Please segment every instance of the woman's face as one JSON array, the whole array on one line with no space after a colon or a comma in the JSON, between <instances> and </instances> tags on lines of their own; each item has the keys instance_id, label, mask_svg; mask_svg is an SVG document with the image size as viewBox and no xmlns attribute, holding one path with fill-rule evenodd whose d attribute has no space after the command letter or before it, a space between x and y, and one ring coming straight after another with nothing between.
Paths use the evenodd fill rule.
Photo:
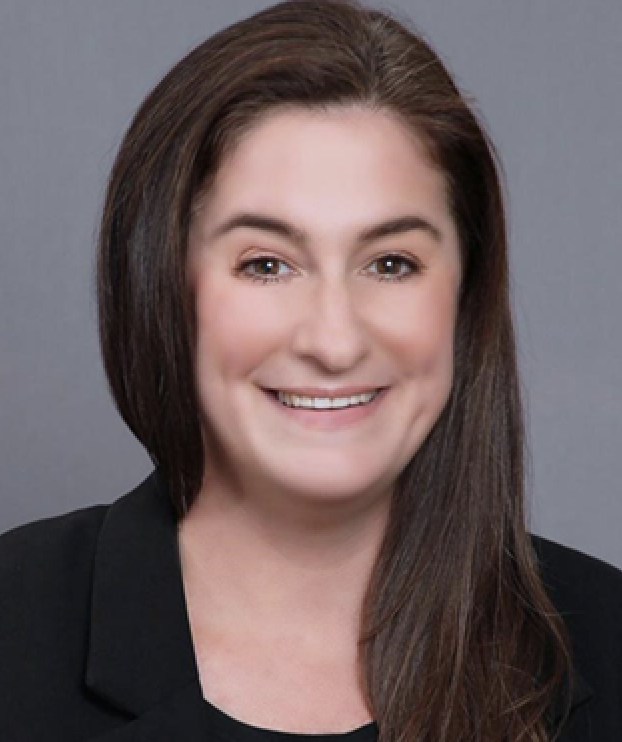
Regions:
<instances>
[{"instance_id":1,"label":"woman's face","mask_svg":"<svg viewBox=\"0 0 622 742\"><path fill-rule=\"evenodd\" d=\"M394 117L366 109L342 108L323 113L294 109L276 111L258 123L221 166L211 192L198 204L191 223L188 274L195 300L198 327L196 373L204 424L220 445L218 461L212 449L207 451L207 471L217 480L231 470L248 491L280 493L283 497L317 501L383 497L425 439L447 401L452 382L452 357L460 272L458 234L447 204L443 176L430 165L422 145L410 137ZM371 391L388 388L369 405L337 410L291 410L266 390L319 389L311 397L351 396L350 388Z\"/></svg>"}]
</instances>

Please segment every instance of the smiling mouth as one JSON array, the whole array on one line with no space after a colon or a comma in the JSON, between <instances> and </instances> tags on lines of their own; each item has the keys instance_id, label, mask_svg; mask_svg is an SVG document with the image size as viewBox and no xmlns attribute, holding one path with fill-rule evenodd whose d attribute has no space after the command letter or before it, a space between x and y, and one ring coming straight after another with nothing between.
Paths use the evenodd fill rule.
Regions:
<instances>
[{"instance_id":1,"label":"smiling mouth","mask_svg":"<svg viewBox=\"0 0 622 742\"><path fill-rule=\"evenodd\" d=\"M279 397L279 390L264 388L263 391L270 395L277 403L286 408L294 410L301 410L313 412L336 412L348 410L360 407L364 407L370 404L385 391L389 387L382 387L375 390L371 399L350 404L342 405L334 405L330 404L323 406L316 406L307 404L295 405L284 401L282 397Z\"/></svg>"}]
</instances>

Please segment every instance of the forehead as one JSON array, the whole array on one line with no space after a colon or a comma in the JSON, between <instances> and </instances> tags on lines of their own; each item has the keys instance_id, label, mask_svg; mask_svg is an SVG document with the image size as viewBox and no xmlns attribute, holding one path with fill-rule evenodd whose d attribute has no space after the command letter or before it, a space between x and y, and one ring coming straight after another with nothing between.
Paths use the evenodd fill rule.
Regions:
<instances>
[{"instance_id":1,"label":"forehead","mask_svg":"<svg viewBox=\"0 0 622 742\"><path fill-rule=\"evenodd\" d=\"M448 218L445 177L434 165L423 142L395 116L386 112L352 107L318 111L303 109L277 109L261 118L245 135L222 163L203 203L211 213L244 208L284 214L306 223L312 223L321 214L323 223L337 225L355 212L368 218L391 211L416 208Z\"/></svg>"}]
</instances>

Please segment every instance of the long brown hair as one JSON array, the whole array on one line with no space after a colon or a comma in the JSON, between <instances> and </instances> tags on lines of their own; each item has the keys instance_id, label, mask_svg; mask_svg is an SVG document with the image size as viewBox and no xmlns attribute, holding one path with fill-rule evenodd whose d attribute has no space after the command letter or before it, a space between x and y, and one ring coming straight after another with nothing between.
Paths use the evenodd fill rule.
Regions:
<instances>
[{"instance_id":1,"label":"long brown hair","mask_svg":"<svg viewBox=\"0 0 622 742\"><path fill-rule=\"evenodd\" d=\"M361 681L384 742L540 741L550 738L545 714L570 674L565 631L539 580L526 528L523 502L524 434L509 290L505 219L498 159L486 133L438 57L408 23L352 0L294 0L274 5L215 34L180 61L145 99L125 136L112 171L103 212L98 255L99 326L104 365L119 412L165 476L180 517L187 511L200 488L204 467L204 448L194 376L195 322L185 277L188 226L193 198L209 187L222 160L267 110L286 105L316 109L358 104L395 113L423 141L446 180L447 196L459 233L463 272L455 339L455 377L449 400L434 427L396 483L387 530L364 602L360 637Z\"/></svg>"}]
</instances>

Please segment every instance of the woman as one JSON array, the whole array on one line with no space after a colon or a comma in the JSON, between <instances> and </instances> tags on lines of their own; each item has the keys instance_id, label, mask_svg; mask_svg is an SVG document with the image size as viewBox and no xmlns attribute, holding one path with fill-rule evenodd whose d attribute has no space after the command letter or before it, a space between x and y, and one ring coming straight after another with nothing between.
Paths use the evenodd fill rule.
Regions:
<instances>
[{"instance_id":1,"label":"woman","mask_svg":"<svg viewBox=\"0 0 622 742\"><path fill-rule=\"evenodd\" d=\"M526 533L523 510L523 430L511 314L503 205L493 147L434 52L416 34L387 15L345 0L279 3L214 35L175 66L142 104L120 148L109 183L99 242L98 275L100 331L105 368L119 412L153 459L157 469L139 487L110 506L93 507L6 533L0 546L1 740L232 740L429 742L548 740L613 742L621 736L622 576L612 566Z\"/></svg>"}]
</instances>

